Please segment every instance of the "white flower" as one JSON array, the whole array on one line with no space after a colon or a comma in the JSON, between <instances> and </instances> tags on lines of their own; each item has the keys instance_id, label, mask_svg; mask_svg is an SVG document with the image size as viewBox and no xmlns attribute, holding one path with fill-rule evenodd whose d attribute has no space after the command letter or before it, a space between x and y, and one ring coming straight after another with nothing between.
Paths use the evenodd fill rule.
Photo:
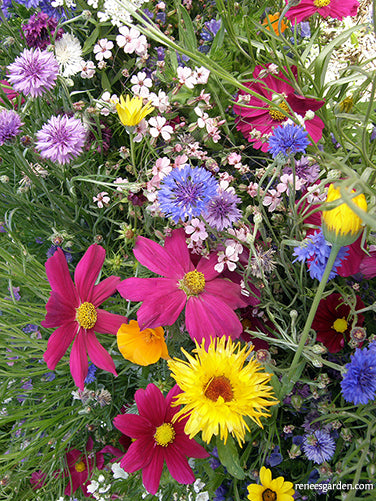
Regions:
<instances>
[{"instance_id":1,"label":"white flower","mask_svg":"<svg viewBox=\"0 0 376 501\"><path fill-rule=\"evenodd\" d=\"M209 70L204 67L197 68L196 66L194 73L195 79L196 77L197 84L205 84L209 81L208 80L210 74L210 70Z\"/></svg>"},{"instance_id":2,"label":"white flower","mask_svg":"<svg viewBox=\"0 0 376 501\"><path fill-rule=\"evenodd\" d=\"M98 0L87 0L88 5L91 6L96 9L98 6Z\"/></svg>"},{"instance_id":3,"label":"white flower","mask_svg":"<svg viewBox=\"0 0 376 501\"><path fill-rule=\"evenodd\" d=\"M148 97L149 98L153 106L157 108L162 113L166 111L168 109L169 105L169 99L165 92L161 90L160 89L157 96L155 93L151 92Z\"/></svg>"},{"instance_id":4,"label":"white flower","mask_svg":"<svg viewBox=\"0 0 376 501\"><path fill-rule=\"evenodd\" d=\"M74 36L66 32L61 38L55 41L55 56L59 63L60 67L60 73L65 77L73 76L74 75L81 71L83 62L81 45L78 39Z\"/></svg>"},{"instance_id":5,"label":"white flower","mask_svg":"<svg viewBox=\"0 0 376 501\"><path fill-rule=\"evenodd\" d=\"M93 50L94 54L96 54L95 57L98 61L103 61L103 59L109 59L112 55L112 54L111 50L114 46L113 42L108 40L107 38L103 38L105 39L100 39L94 47Z\"/></svg>"},{"instance_id":6,"label":"white flower","mask_svg":"<svg viewBox=\"0 0 376 501\"><path fill-rule=\"evenodd\" d=\"M92 78L95 74L95 65L93 61L86 61L82 60L81 65L81 77L84 79L88 79Z\"/></svg>"},{"instance_id":7,"label":"white flower","mask_svg":"<svg viewBox=\"0 0 376 501\"><path fill-rule=\"evenodd\" d=\"M279 206L281 202L280 193L274 189L269 189L262 202L263 206L268 206L268 212L272 212Z\"/></svg>"},{"instance_id":8,"label":"white flower","mask_svg":"<svg viewBox=\"0 0 376 501\"><path fill-rule=\"evenodd\" d=\"M196 500L197 501L209 501L209 493L206 491L197 495Z\"/></svg>"},{"instance_id":9,"label":"white flower","mask_svg":"<svg viewBox=\"0 0 376 501\"><path fill-rule=\"evenodd\" d=\"M129 474L125 472L123 468L121 468L120 463L114 463L111 465L111 469L113 473L113 475L115 479L120 478L124 479L128 478Z\"/></svg>"},{"instance_id":10,"label":"white flower","mask_svg":"<svg viewBox=\"0 0 376 501\"><path fill-rule=\"evenodd\" d=\"M87 491L91 493L93 493L98 489L99 485L98 481L92 480L90 484L87 487Z\"/></svg>"},{"instance_id":11,"label":"white flower","mask_svg":"<svg viewBox=\"0 0 376 501\"><path fill-rule=\"evenodd\" d=\"M202 110L199 106L195 106L194 111L198 117L197 124L199 128L204 128L206 124L206 122L209 117L209 115Z\"/></svg>"},{"instance_id":12,"label":"white flower","mask_svg":"<svg viewBox=\"0 0 376 501\"><path fill-rule=\"evenodd\" d=\"M199 478L198 477L194 483L193 487L195 492L198 493L205 487L205 483Z\"/></svg>"},{"instance_id":13,"label":"white flower","mask_svg":"<svg viewBox=\"0 0 376 501\"><path fill-rule=\"evenodd\" d=\"M133 93L137 96L143 97L144 98L148 98L149 96L149 89L152 85L152 79L148 78L145 72L138 72L137 75L133 75L131 79L131 83L134 84L131 89Z\"/></svg>"},{"instance_id":14,"label":"white flower","mask_svg":"<svg viewBox=\"0 0 376 501\"><path fill-rule=\"evenodd\" d=\"M109 197L107 192L101 192L95 197L93 197L93 202L97 202L98 209L99 208L103 208L104 205L108 205L108 204L110 201L110 197Z\"/></svg>"},{"instance_id":15,"label":"white flower","mask_svg":"<svg viewBox=\"0 0 376 501\"><path fill-rule=\"evenodd\" d=\"M170 139L173 132L173 130L172 126L166 125L166 118L161 116L157 116L155 117L151 117L149 120L150 134L155 138L161 135L165 141Z\"/></svg>"},{"instance_id":16,"label":"white flower","mask_svg":"<svg viewBox=\"0 0 376 501\"><path fill-rule=\"evenodd\" d=\"M120 35L117 35L116 42L120 48L123 48L124 52L130 54L134 52L138 55L142 56L146 53L147 49L147 41L145 36L141 35L140 31L133 27L129 28L125 26L121 26L119 29Z\"/></svg>"},{"instance_id":17,"label":"white flower","mask_svg":"<svg viewBox=\"0 0 376 501\"><path fill-rule=\"evenodd\" d=\"M180 65L177 69L177 74L179 82L179 84L184 85L186 85L189 89L193 89L197 82L195 74L192 72L191 68L187 67L180 67Z\"/></svg>"},{"instance_id":18,"label":"white flower","mask_svg":"<svg viewBox=\"0 0 376 501\"><path fill-rule=\"evenodd\" d=\"M170 159L167 157L163 157L157 159L155 164L152 169L152 173L155 177L156 176L158 175L160 179L162 179L172 170L172 166L170 164Z\"/></svg>"},{"instance_id":19,"label":"white flower","mask_svg":"<svg viewBox=\"0 0 376 501\"><path fill-rule=\"evenodd\" d=\"M121 0L121 2L118 0L105 0L102 8L104 12L98 12L98 18L103 22L110 20L113 25L120 27L126 24L131 22L131 13L133 12L143 4L145 0Z\"/></svg>"},{"instance_id":20,"label":"white flower","mask_svg":"<svg viewBox=\"0 0 376 501\"><path fill-rule=\"evenodd\" d=\"M76 8L76 3L70 0L55 0L51 2L51 6L54 8L63 7L65 7L69 9L72 8Z\"/></svg>"}]
</instances>

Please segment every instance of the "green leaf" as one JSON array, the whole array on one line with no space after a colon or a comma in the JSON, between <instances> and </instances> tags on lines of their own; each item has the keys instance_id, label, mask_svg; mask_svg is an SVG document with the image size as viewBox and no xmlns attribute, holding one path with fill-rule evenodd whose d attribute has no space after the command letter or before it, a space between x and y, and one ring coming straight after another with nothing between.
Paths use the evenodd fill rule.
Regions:
<instances>
[{"instance_id":1,"label":"green leaf","mask_svg":"<svg viewBox=\"0 0 376 501\"><path fill-rule=\"evenodd\" d=\"M234 440L229 434L226 444L217 436L216 444L218 453L219 460L221 461L222 465L226 467L229 473L234 477L241 480L245 478L245 474L243 469L240 464L240 460L238 450Z\"/></svg>"},{"instance_id":2,"label":"green leaf","mask_svg":"<svg viewBox=\"0 0 376 501\"><path fill-rule=\"evenodd\" d=\"M197 49L197 41L194 26L189 14L183 5L179 2L175 2L176 9L178 13L179 21L179 36L180 40L187 49L194 51Z\"/></svg>"},{"instance_id":3,"label":"green leaf","mask_svg":"<svg viewBox=\"0 0 376 501\"><path fill-rule=\"evenodd\" d=\"M82 54L85 55L90 52L92 52L92 48L93 46L96 42L99 36L100 30L98 26L97 25L91 34L85 41L82 51Z\"/></svg>"}]
</instances>

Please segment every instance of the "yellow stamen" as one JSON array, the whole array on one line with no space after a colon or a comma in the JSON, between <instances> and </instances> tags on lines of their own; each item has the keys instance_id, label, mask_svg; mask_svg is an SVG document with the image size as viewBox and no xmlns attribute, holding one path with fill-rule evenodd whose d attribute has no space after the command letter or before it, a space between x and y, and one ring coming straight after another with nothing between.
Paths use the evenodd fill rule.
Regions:
<instances>
[{"instance_id":1,"label":"yellow stamen","mask_svg":"<svg viewBox=\"0 0 376 501\"><path fill-rule=\"evenodd\" d=\"M167 447L168 445L174 441L176 433L175 432L173 425L170 423L163 423L163 424L157 427L154 436L155 442L159 445L163 447Z\"/></svg>"},{"instance_id":2,"label":"yellow stamen","mask_svg":"<svg viewBox=\"0 0 376 501\"><path fill-rule=\"evenodd\" d=\"M196 296L204 290L205 286L205 277L203 273L198 271L196 269L189 272L184 275L183 279L179 281L179 288L183 290L188 296Z\"/></svg>"},{"instance_id":3,"label":"yellow stamen","mask_svg":"<svg viewBox=\"0 0 376 501\"><path fill-rule=\"evenodd\" d=\"M278 103L279 108L281 108L287 112L285 115L281 110L271 107L269 107L269 114L272 119L276 121L282 122L286 117L289 111L289 107L288 106L285 102L280 102L282 103Z\"/></svg>"},{"instance_id":4,"label":"yellow stamen","mask_svg":"<svg viewBox=\"0 0 376 501\"><path fill-rule=\"evenodd\" d=\"M336 332L343 333L347 330L348 325L346 320L344 319L346 318L340 318L336 319L332 327Z\"/></svg>"},{"instance_id":5,"label":"yellow stamen","mask_svg":"<svg viewBox=\"0 0 376 501\"><path fill-rule=\"evenodd\" d=\"M313 2L315 7L320 8L327 6L330 4L330 0L314 0L314 2Z\"/></svg>"},{"instance_id":6,"label":"yellow stamen","mask_svg":"<svg viewBox=\"0 0 376 501\"><path fill-rule=\"evenodd\" d=\"M82 461L81 461L75 464L75 470L78 472L82 472L86 470L86 466L84 462Z\"/></svg>"},{"instance_id":7,"label":"yellow stamen","mask_svg":"<svg viewBox=\"0 0 376 501\"><path fill-rule=\"evenodd\" d=\"M82 328L87 329L92 329L95 325L97 321L97 314L94 304L87 302L83 302L80 306L76 311L76 319Z\"/></svg>"}]
</instances>

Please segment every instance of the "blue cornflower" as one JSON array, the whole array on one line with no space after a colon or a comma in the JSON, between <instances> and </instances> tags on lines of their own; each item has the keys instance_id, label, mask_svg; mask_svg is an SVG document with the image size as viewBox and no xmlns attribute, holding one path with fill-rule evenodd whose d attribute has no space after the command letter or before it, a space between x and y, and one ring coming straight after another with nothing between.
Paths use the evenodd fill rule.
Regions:
<instances>
[{"instance_id":1,"label":"blue cornflower","mask_svg":"<svg viewBox=\"0 0 376 501\"><path fill-rule=\"evenodd\" d=\"M237 204L241 202L241 199L231 192L225 191L220 191L208 203L204 216L207 223L212 227L220 231L231 226L241 218L242 212L238 209Z\"/></svg>"},{"instance_id":2,"label":"blue cornflower","mask_svg":"<svg viewBox=\"0 0 376 501\"><path fill-rule=\"evenodd\" d=\"M333 457L336 447L334 439L330 435L330 434L322 430L317 430L312 433L304 436L302 447L303 451L306 455L308 459L318 464L320 464L331 459Z\"/></svg>"},{"instance_id":3,"label":"blue cornflower","mask_svg":"<svg viewBox=\"0 0 376 501\"><path fill-rule=\"evenodd\" d=\"M89 362L88 368L88 372L86 377L84 381L85 384L88 384L94 382L96 379L95 373L96 373L97 368L93 363Z\"/></svg>"},{"instance_id":4,"label":"blue cornflower","mask_svg":"<svg viewBox=\"0 0 376 501\"><path fill-rule=\"evenodd\" d=\"M0 111L0 146L4 145L6 142L10 141L16 137L21 131L22 122L20 117L15 111L4 109Z\"/></svg>"},{"instance_id":5,"label":"blue cornflower","mask_svg":"<svg viewBox=\"0 0 376 501\"><path fill-rule=\"evenodd\" d=\"M207 207L209 202L217 193L218 184L214 177L205 169L198 167L194 168L187 164L181 169L173 169L162 181L158 196L161 211L167 216L171 217L176 224L180 219L184 220L187 218L198 217Z\"/></svg>"},{"instance_id":6,"label":"blue cornflower","mask_svg":"<svg viewBox=\"0 0 376 501\"><path fill-rule=\"evenodd\" d=\"M218 32L221 26L221 20L219 20L211 19L211 20L205 23L201 33L201 38L205 41L209 42L212 41L215 36Z\"/></svg>"},{"instance_id":7,"label":"blue cornflower","mask_svg":"<svg viewBox=\"0 0 376 501\"><path fill-rule=\"evenodd\" d=\"M304 153L307 147L310 143L307 137L307 132L302 127L295 124L286 124L275 128L272 135L269 139L269 151L274 158L281 153L286 156L300 152Z\"/></svg>"},{"instance_id":8,"label":"blue cornflower","mask_svg":"<svg viewBox=\"0 0 376 501\"><path fill-rule=\"evenodd\" d=\"M317 231L310 235L303 241L301 245L295 248L293 254L296 258L293 262L299 261L302 262L307 262L307 264L311 278L315 278L320 281L323 275L331 250L331 246L325 239L321 230ZM348 251L348 247L343 247L339 250L332 269L327 280L333 279L337 274L338 269L347 257Z\"/></svg>"},{"instance_id":9,"label":"blue cornflower","mask_svg":"<svg viewBox=\"0 0 376 501\"><path fill-rule=\"evenodd\" d=\"M344 398L347 402L351 402L356 405L361 404L366 404L370 401L374 401L376 394L376 345L372 343L369 347L369 349L356 349L355 353L351 358L351 362L346 365L347 371L341 382L342 393Z\"/></svg>"},{"instance_id":10,"label":"blue cornflower","mask_svg":"<svg viewBox=\"0 0 376 501\"><path fill-rule=\"evenodd\" d=\"M275 446L273 450L265 460L266 465L272 467L274 467L280 464L283 460L283 458L280 452L279 446Z\"/></svg>"}]
</instances>

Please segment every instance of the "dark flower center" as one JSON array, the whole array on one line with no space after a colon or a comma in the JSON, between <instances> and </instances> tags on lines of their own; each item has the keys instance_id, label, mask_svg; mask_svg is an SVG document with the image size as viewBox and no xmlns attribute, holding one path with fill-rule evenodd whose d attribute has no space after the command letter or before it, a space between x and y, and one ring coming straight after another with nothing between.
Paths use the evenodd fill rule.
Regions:
<instances>
[{"instance_id":1,"label":"dark flower center","mask_svg":"<svg viewBox=\"0 0 376 501\"><path fill-rule=\"evenodd\" d=\"M233 393L232 386L229 379L224 376L220 376L216 377L213 377L206 386L204 393L206 397L215 402L217 401L219 397L222 397L225 402L229 402L233 400Z\"/></svg>"},{"instance_id":2,"label":"dark flower center","mask_svg":"<svg viewBox=\"0 0 376 501\"><path fill-rule=\"evenodd\" d=\"M277 493L268 488L264 490L262 494L262 500L265 501L276 501L277 499Z\"/></svg>"}]
</instances>

